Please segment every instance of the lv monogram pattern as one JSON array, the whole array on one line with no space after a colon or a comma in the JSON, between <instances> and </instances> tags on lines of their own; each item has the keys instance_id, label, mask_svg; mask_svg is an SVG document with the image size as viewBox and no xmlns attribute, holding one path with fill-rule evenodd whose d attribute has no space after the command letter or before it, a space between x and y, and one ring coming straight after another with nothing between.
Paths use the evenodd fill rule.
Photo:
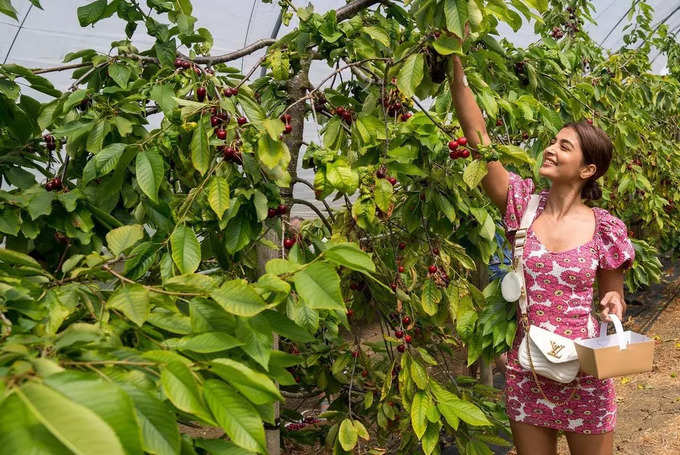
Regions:
<instances>
[{"instance_id":1,"label":"lv monogram pattern","mask_svg":"<svg viewBox=\"0 0 680 455\"><path fill-rule=\"evenodd\" d=\"M593 208L596 221L595 236L586 243L570 250L559 252L548 251L529 227L524 251L529 320L533 324L571 339L591 338L598 335L598 322L591 313L593 298L593 287L598 269L629 268L632 264L635 254L623 222L603 209ZM520 324L512 348L509 352L506 378L505 397L508 414L512 420L539 426L586 434L596 434L612 431L616 423L616 407L614 386L612 379L602 380L580 373L572 384L562 384L539 376L544 393L555 403L561 403L568 399L574 387L578 388L570 401L565 406L558 406L543 398L530 371L523 369L518 362L518 347L525 333ZM508 239L513 242L512 232L517 228L536 184L529 178L523 179L511 172L506 211L504 219ZM536 217L541 214L547 200L548 190L543 190ZM554 342L549 355L559 356L564 348Z\"/></svg>"}]
</instances>

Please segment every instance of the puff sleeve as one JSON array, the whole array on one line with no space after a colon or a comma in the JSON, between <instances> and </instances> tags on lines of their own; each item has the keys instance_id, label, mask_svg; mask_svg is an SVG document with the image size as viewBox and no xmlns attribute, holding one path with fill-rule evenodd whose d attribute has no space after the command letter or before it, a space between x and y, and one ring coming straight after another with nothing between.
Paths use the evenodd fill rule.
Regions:
<instances>
[{"instance_id":1,"label":"puff sleeve","mask_svg":"<svg viewBox=\"0 0 680 455\"><path fill-rule=\"evenodd\" d=\"M617 269L621 266L624 270L631 267L635 257L635 251L631 241L628 237L626 226L622 220L604 210L600 221L598 241L599 268L607 270Z\"/></svg>"},{"instance_id":2,"label":"puff sleeve","mask_svg":"<svg viewBox=\"0 0 680 455\"><path fill-rule=\"evenodd\" d=\"M509 171L509 182L506 207L503 220L505 225L506 231L514 231L518 229L523 215L527 207L529 200L535 189L535 182L530 178L523 179L515 173Z\"/></svg>"}]
</instances>

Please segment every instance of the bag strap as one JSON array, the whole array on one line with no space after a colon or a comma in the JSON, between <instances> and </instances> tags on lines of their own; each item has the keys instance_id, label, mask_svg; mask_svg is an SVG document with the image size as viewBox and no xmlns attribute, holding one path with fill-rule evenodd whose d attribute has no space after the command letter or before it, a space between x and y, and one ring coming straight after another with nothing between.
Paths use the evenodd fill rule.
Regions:
<instances>
[{"instance_id":1,"label":"bag strap","mask_svg":"<svg viewBox=\"0 0 680 455\"><path fill-rule=\"evenodd\" d=\"M523 315L527 315L527 295L524 276L523 263L523 252L528 229L535 218L540 199L540 195L534 193L530 198L527 208L522 217L519 229L515 233L513 256L513 267L520 279L522 288L519 300L520 309Z\"/></svg>"}]
</instances>

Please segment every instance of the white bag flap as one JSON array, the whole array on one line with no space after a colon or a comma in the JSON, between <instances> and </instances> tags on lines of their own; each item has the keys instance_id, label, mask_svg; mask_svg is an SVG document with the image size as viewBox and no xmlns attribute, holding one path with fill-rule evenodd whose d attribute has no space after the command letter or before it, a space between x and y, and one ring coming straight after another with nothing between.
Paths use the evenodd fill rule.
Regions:
<instances>
[{"instance_id":1,"label":"white bag flap","mask_svg":"<svg viewBox=\"0 0 680 455\"><path fill-rule=\"evenodd\" d=\"M554 363L563 363L578 359L578 355L575 348L573 340L559 335L537 326L531 325L529 331L531 341L538 347L548 360Z\"/></svg>"}]
</instances>

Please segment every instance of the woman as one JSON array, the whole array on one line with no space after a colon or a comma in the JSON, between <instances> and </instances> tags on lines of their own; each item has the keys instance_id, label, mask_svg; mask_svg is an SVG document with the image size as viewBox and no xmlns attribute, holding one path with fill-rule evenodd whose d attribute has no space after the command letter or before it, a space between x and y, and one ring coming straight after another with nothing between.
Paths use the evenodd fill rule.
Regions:
<instances>
[{"instance_id":1,"label":"woman","mask_svg":"<svg viewBox=\"0 0 680 455\"><path fill-rule=\"evenodd\" d=\"M623 222L603 209L587 207L582 200L597 200L602 196L596 180L605 173L610 163L613 146L606 133L586 122L566 124L544 151L543 160L539 173L551 181L550 189L542 191L536 216L528 231L524 248L525 278L529 304L528 313L530 323L572 339L590 338L598 335L598 323L591 313L594 280L597 280L602 320L608 320L610 312L622 319L626 307L623 296L623 273L634 261L634 251ZM611 454L613 450L613 432L616 421L615 392L612 379L600 380L582 373L570 384L562 384L540 376L538 385L531 372L521 367L518 361L518 348L525 331L520 325L507 359L505 398L513 436L519 455L556 454L558 430L564 430L572 454L585 455ZM517 174L507 171L499 161L488 162L488 173L482 182L485 192L503 213L508 239L513 243L513 231L517 229L535 186L531 178L521 179ZM483 117L472 92L467 86L460 58L454 55L450 85L458 118L470 146L484 145L490 143Z\"/></svg>"}]
</instances>

